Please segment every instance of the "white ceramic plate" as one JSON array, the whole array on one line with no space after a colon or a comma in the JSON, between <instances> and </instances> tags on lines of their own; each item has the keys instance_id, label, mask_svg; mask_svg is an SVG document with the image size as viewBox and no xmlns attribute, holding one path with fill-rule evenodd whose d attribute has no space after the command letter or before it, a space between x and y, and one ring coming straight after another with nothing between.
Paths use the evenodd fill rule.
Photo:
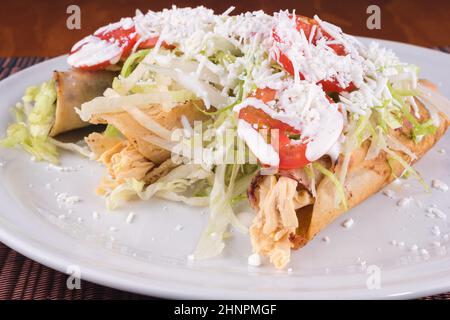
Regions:
<instances>
[{"instance_id":1,"label":"white ceramic plate","mask_svg":"<svg viewBox=\"0 0 450 320\"><path fill-rule=\"evenodd\" d=\"M380 193L372 197L346 215L338 219L303 249L294 253L289 271L275 271L269 264L259 268L247 266L247 258L251 251L249 238L236 232L220 258L201 262L189 262L186 258L194 248L207 217L200 210L159 200L132 203L128 206L113 212L107 212L102 199L94 195L94 189L104 172L102 166L70 154L63 154L61 165L74 168L73 172L58 172L44 163L30 162L30 156L21 151L0 149L0 161L5 164L0 168L0 241L27 256L59 271L80 270L82 279L133 292L161 297L194 298L294 299L303 298L401 298L422 296L450 290L450 260L448 235L450 228L449 220L435 219L426 216L426 208L434 204L445 213L450 213L450 194L435 190L427 195L415 181L408 181L409 186L397 187L397 199L390 199ZM26 87L48 79L53 70L67 68L64 57L59 57L29 68L10 77L0 83L0 131L2 135L11 119L8 111L20 98ZM440 85L442 92L449 97L450 89L447 72L450 68L450 55L419 47L382 40L382 44L395 50L402 59L421 66L422 75ZM447 148L450 154L450 135L446 135L417 166L427 181L437 178L450 183L450 157L437 151ZM55 192L80 196L82 201L69 207L58 205ZM396 206L396 200L411 195L415 199L409 206L402 208ZM354 224L349 230L340 225L348 218L354 218ZM137 214L131 225L126 223L127 214L132 211ZM93 219L92 211L99 213L99 219ZM325 236L330 238L329 244L322 240ZM441 233L433 232L433 227L438 227ZM419 251L409 249L415 244ZM392 239L401 245L391 245ZM182 230L176 230L178 225L183 226Z\"/></svg>"}]
</instances>

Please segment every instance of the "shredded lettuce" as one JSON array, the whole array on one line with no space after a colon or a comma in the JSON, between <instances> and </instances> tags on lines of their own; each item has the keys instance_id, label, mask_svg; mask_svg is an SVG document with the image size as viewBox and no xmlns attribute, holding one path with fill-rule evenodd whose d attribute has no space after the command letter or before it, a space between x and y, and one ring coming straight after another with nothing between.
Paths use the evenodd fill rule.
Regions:
<instances>
[{"instance_id":1,"label":"shredded lettuce","mask_svg":"<svg viewBox=\"0 0 450 320\"><path fill-rule=\"evenodd\" d=\"M24 150L31 154L39 161L43 160L48 162L57 163L59 154L57 148L48 136L54 122L56 103L56 89L54 81L52 80L43 83L40 87L28 87L22 100L24 104L20 103L12 110L16 118L16 122L10 125L7 130L6 138L0 141L0 145L7 148L12 148L20 145Z\"/></svg>"},{"instance_id":2,"label":"shredded lettuce","mask_svg":"<svg viewBox=\"0 0 450 320\"><path fill-rule=\"evenodd\" d=\"M117 128L110 124L108 124L104 132L104 134L106 137L110 137L114 138L115 137L121 137L122 135L120 131Z\"/></svg>"},{"instance_id":3,"label":"shredded lettuce","mask_svg":"<svg viewBox=\"0 0 450 320\"><path fill-rule=\"evenodd\" d=\"M335 186L338 195L339 195L341 203L343 204L345 210L348 210L348 204L343 184L341 184L341 183L333 173L324 167L318 162L313 162L313 166L323 174L330 179L330 180Z\"/></svg>"},{"instance_id":4,"label":"shredded lettuce","mask_svg":"<svg viewBox=\"0 0 450 320\"><path fill-rule=\"evenodd\" d=\"M315 171L313 166L314 165L310 163L304 167L304 169L310 181L310 183L311 193L314 198L317 198L316 182L316 178Z\"/></svg>"},{"instance_id":5,"label":"shredded lettuce","mask_svg":"<svg viewBox=\"0 0 450 320\"><path fill-rule=\"evenodd\" d=\"M405 176L405 174L411 175L412 176L416 178L423 187L424 188L426 192L431 192L430 187L425 181L419 173L407 162L400 156L395 152L389 149L390 148L385 148L384 150L388 155L391 160L390 161L394 160L400 163L404 169L404 173L400 176Z\"/></svg>"},{"instance_id":6,"label":"shredded lettuce","mask_svg":"<svg viewBox=\"0 0 450 320\"><path fill-rule=\"evenodd\" d=\"M195 206L207 206L209 197L205 196L200 197L189 195L189 189L199 182L211 178L212 172L206 170L199 165L191 164L185 164L174 169L165 176L154 183L146 187L144 183L131 178L113 190L107 195L106 200L108 209L115 209L123 203L136 196L143 200L147 200L153 197L158 197L174 201L178 201Z\"/></svg>"},{"instance_id":7,"label":"shredded lettuce","mask_svg":"<svg viewBox=\"0 0 450 320\"><path fill-rule=\"evenodd\" d=\"M396 89L394 89L392 85L388 83L388 87L394 99L401 107L402 114L407 121L412 125L412 138L416 143L420 141L422 137L428 135L436 133L437 128L431 119L423 123L420 123L415 116L411 113L409 104L405 103L405 96L413 96L419 94L418 90L413 92Z\"/></svg>"},{"instance_id":8,"label":"shredded lettuce","mask_svg":"<svg viewBox=\"0 0 450 320\"><path fill-rule=\"evenodd\" d=\"M125 62L122 68L121 72L121 76L125 78L129 76L136 67L138 63L142 61L145 57L151 50L152 49L145 49L136 52L128 57Z\"/></svg>"},{"instance_id":9,"label":"shredded lettuce","mask_svg":"<svg viewBox=\"0 0 450 320\"><path fill-rule=\"evenodd\" d=\"M32 110L28 116L28 121L30 132L33 137L44 136L48 135L53 125L55 117L56 103L56 89L54 81L52 80L43 83L34 97L35 104Z\"/></svg>"},{"instance_id":10,"label":"shredded lettuce","mask_svg":"<svg viewBox=\"0 0 450 320\"><path fill-rule=\"evenodd\" d=\"M247 232L247 228L238 220L232 208L234 184L239 170L239 165L230 165L231 169L228 187L225 182L227 170L227 165L218 165L216 168L213 187L211 191L209 204L210 212L210 218L207 226L204 230L194 252L195 259L207 259L219 255L225 246L224 240L229 224L231 224L243 232Z\"/></svg>"}]
</instances>

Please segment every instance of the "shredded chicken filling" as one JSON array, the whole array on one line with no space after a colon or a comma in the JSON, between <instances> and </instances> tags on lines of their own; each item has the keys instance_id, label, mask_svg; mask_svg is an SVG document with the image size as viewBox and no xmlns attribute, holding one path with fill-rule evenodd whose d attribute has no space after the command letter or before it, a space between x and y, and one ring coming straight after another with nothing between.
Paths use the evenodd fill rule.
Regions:
<instances>
[{"instance_id":1,"label":"shredded chicken filling","mask_svg":"<svg viewBox=\"0 0 450 320\"><path fill-rule=\"evenodd\" d=\"M109 176L102 178L101 182L96 191L100 195L104 195L116 187L122 184L129 179L134 179L145 182L147 174L155 167L155 164L148 160L137 151L136 147L126 140L115 138L107 137L98 133L93 133L87 138L87 142L92 150L96 155L98 161L102 162L108 170Z\"/></svg>"},{"instance_id":2,"label":"shredded chicken filling","mask_svg":"<svg viewBox=\"0 0 450 320\"><path fill-rule=\"evenodd\" d=\"M250 233L254 250L269 257L271 262L278 268L282 268L286 266L290 259L290 252L293 245L290 238L295 235L296 230L299 226L296 210L314 203L314 199L306 189L297 191L299 184L296 180L286 177L268 176L264 178L257 191L258 207L258 212L250 229Z\"/></svg>"}]
</instances>

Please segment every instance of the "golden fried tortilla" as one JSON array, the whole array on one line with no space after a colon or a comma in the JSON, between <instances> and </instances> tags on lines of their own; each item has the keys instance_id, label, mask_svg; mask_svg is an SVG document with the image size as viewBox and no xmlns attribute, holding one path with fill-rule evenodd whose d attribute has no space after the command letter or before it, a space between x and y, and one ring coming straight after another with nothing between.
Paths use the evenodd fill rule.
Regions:
<instances>
[{"instance_id":1,"label":"golden fried tortilla","mask_svg":"<svg viewBox=\"0 0 450 320\"><path fill-rule=\"evenodd\" d=\"M82 103L92 100L96 97L101 96L106 89L111 86L114 77L117 73L110 71L90 71L70 70L65 72L55 71L54 76L57 92L57 97L55 119L54 123L49 135L53 137L61 133L87 126L90 124L81 120L75 109L80 107Z\"/></svg>"},{"instance_id":2,"label":"golden fried tortilla","mask_svg":"<svg viewBox=\"0 0 450 320\"><path fill-rule=\"evenodd\" d=\"M158 165L166 160L170 157L170 151L161 148L147 141L145 137L157 135L140 125L129 113L125 112L108 113L95 115L89 122L96 124L100 123L113 125L116 128L130 141L142 155L154 163ZM181 120L182 116L186 117L190 124L197 120L202 121L209 118L194 106L192 102L187 102L176 106L167 112L161 105L151 105L140 109L145 115L150 117L160 125L169 130L182 127Z\"/></svg>"}]
</instances>

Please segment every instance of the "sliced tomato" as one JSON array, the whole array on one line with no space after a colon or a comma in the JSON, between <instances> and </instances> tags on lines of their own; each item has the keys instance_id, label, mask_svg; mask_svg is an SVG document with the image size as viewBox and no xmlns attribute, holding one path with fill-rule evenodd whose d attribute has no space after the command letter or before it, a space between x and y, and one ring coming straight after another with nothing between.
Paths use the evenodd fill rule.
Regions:
<instances>
[{"instance_id":1,"label":"sliced tomato","mask_svg":"<svg viewBox=\"0 0 450 320\"><path fill-rule=\"evenodd\" d=\"M279 138L279 153L280 159L279 168L283 170L302 168L310 162L306 157L306 144L297 141L293 141L286 135L282 134Z\"/></svg>"},{"instance_id":2,"label":"sliced tomato","mask_svg":"<svg viewBox=\"0 0 450 320\"><path fill-rule=\"evenodd\" d=\"M101 28L94 33L94 35L86 37L84 42L71 51L68 62L70 62L71 57L81 57L81 62L77 62L73 67L84 70L96 70L103 69L111 65L111 61L113 61L128 56L131 52L138 39L138 36L134 26L126 29L120 26L111 30L109 27ZM87 55L89 58L85 64L82 57ZM92 59L92 55L97 58L94 60Z\"/></svg>"},{"instance_id":3,"label":"sliced tomato","mask_svg":"<svg viewBox=\"0 0 450 320\"><path fill-rule=\"evenodd\" d=\"M152 48L156 45L157 42L159 37L152 37L140 43L139 48L143 49L147 49Z\"/></svg>"},{"instance_id":4,"label":"sliced tomato","mask_svg":"<svg viewBox=\"0 0 450 320\"><path fill-rule=\"evenodd\" d=\"M325 80L319 81L319 84L321 84L323 88L323 89L326 93L335 92L339 93L344 92L350 92L356 89L356 86L351 82L347 87L343 88L341 87L337 81L338 80L332 79L334 80Z\"/></svg>"},{"instance_id":5,"label":"sliced tomato","mask_svg":"<svg viewBox=\"0 0 450 320\"><path fill-rule=\"evenodd\" d=\"M292 134L300 134L300 132L289 125L281 121L272 118L266 113L262 110L251 106L246 107L241 109L239 113L239 118L246 121L250 124L256 129L277 129L284 132Z\"/></svg>"},{"instance_id":6,"label":"sliced tomato","mask_svg":"<svg viewBox=\"0 0 450 320\"><path fill-rule=\"evenodd\" d=\"M312 37L312 44L315 45L321 34L324 37L331 41L335 39L322 29L316 20L300 15L296 15L296 27L298 31L302 30L305 34L306 38L310 38L314 29L314 34ZM325 92L350 92L356 88L352 82L347 88L342 88L336 80L332 79L333 80L323 80L319 82L322 85ZM293 65L289 58L280 50L278 58L278 62L284 67L286 71L292 75L295 73ZM333 49L338 56L343 56L347 54L343 45L339 44L330 44L329 47ZM274 28L272 35L274 40L279 43L284 43L283 39L281 39ZM304 81L304 75L300 72L300 79Z\"/></svg>"},{"instance_id":7,"label":"sliced tomato","mask_svg":"<svg viewBox=\"0 0 450 320\"><path fill-rule=\"evenodd\" d=\"M139 49L146 49L153 48L156 44L159 38L160 37L153 37L144 41L139 44ZM161 45L163 47L170 50L175 48L175 46L173 45L167 44L167 43L163 41Z\"/></svg>"},{"instance_id":8,"label":"sliced tomato","mask_svg":"<svg viewBox=\"0 0 450 320\"><path fill-rule=\"evenodd\" d=\"M93 35L105 41L118 44L122 52L122 56L128 56L136 43L138 39L138 35L134 26L127 29L120 27L116 29L98 33L97 32Z\"/></svg>"},{"instance_id":9,"label":"sliced tomato","mask_svg":"<svg viewBox=\"0 0 450 320\"><path fill-rule=\"evenodd\" d=\"M71 65L77 69L88 70L96 70L103 69L111 65L111 61L114 61L118 59L124 59L130 55L134 47L139 39L139 35L133 25L126 28L118 24L116 28L111 29L111 26L101 28L92 35L87 37L81 41L81 45L77 45L72 50L69 57L70 62L70 56L75 57L76 55L81 56L91 56L98 54L98 58L95 60L89 59L88 63L79 62L75 65ZM139 49L145 49L154 47L158 40L158 37L152 37L139 44ZM162 46L168 49L173 49L173 46L163 42ZM90 52L94 50L97 52Z\"/></svg>"},{"instance_id":10,"label":"sliced tomato","mask_svg":"<svg viewBox=\"0 0 450 320\"><path fill-rule=\"evenodd\" d=\"M246 121L253 126L255 130L264 128L269 129L274 129L278 130L278 146L277 146L280 159L279 168L287 170L290 169L300 168L309 163L305 155L306 149L306 145L297 141L293 141L288 137L291 135L299 135L300 132L289 125L281 121L272 118L262 110L251 106L248 106L240 110L239 114L239 118ZM265 91L269 91L262 89L264 90L257 91L256 95L261 94ZM270 102L273 98L269 100Z\"/></svg>"},{"instance_id":11,"label":"sliced tomato","mask_svg":"<svg viewBox=\"0 0 450 320\"><path fill-rule=\"evenodd\" d=\"M265 103L267 103L274 100L276 96L276 90L269 88L264 88L262 89L258 88L255 93L255 97Z\"/></svg>"}]
</instances>

